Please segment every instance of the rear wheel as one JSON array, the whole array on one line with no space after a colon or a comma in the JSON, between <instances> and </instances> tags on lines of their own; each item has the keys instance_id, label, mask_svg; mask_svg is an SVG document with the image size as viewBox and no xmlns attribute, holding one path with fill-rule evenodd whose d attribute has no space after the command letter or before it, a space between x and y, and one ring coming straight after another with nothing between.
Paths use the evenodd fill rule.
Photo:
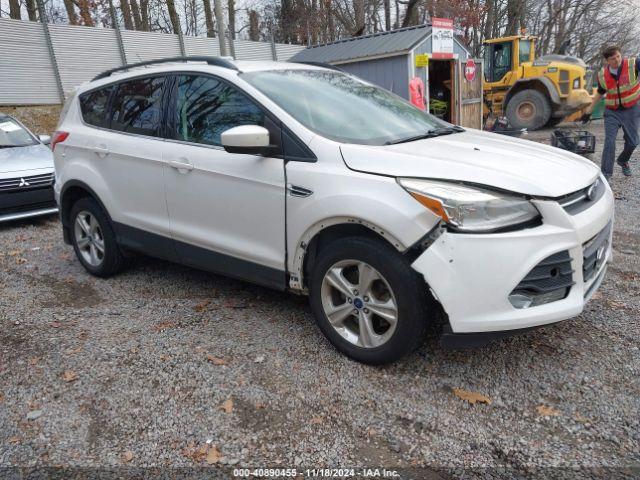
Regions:
<instances>
[{"instance_id":1,"label":"rear wheel","mask_svg":"<svg viewBox=\"0 0 640 480\"><path fill-rule=\"evenodd\" d=\"M76 255L86 270L93 275L101 277L107 277L121 270L125 264L125 260L117 243L114 231L106 214L97 202L92 198L85 197L77 201L70 210L71 234L72 242Z\"/></svg>"},{"instance_id":2,"label":"rear wheel","mask_svg":"<svg viewBox=\"0 0 640 480\"><path fill-rule=\"evenodd\" d=\"M506 115L512 127L517 129L526 128L529 130L536 130L545 126L551 117L551 106L549 101L544 94L536 90L524 90L515 94L509 101L506 108Z\"/></svg>"},{"instance_id":3,"label":"rear wheel","mask_svg":"<svg viewBox=\"0 0 640 480\"><path fill-rule=\"evenodd\" d=\"M394 249L372 239L355 237L335 241L328 245L319 253L310 278L310 301L319 328L339 351L360 362L375 365L393 362L416 349L424 339L429 316L427 307L426 286L420 275L412 269L408 261Z\"/></svg>"}]
</instances>

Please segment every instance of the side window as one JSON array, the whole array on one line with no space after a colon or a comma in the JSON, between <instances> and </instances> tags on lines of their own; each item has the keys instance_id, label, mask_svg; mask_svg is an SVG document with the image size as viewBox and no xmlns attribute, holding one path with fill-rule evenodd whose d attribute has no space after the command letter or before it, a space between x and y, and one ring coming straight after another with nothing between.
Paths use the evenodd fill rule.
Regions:
<instances>
[{"instance_id":1,"label":"side window","mask_svg":"<svg viewBox=\"0 0 640 480\"><path fill-rule=\"evenodd\" d=\"M109 121L107 109L110 95L114 87L112 85L104 88L82 94L79 98L82 116L84 121L88 124L100 127L109 127Z\"/></svg>"},{"instance_id":2,"label":"side window","mask_svg":"<svg viewBox=\"0 0 640 480\"><path fill-rule=\"evenodd\" d=\"M117 86L111 110L111 129L131 133L153 136L159 136L158 132L162 119L162 97L164 82L164 77L141 78L122 83Z\"/></svg>"},{"instance_id":3,"label":"side window","mask_svg":"<svg viewBox=\"0 0 640 480\"><path fill-rule=\"evenodd\" d=\"M233 127L243 125L265 125L265 116L263 110L237 89L223 82L210 77L189 75L178 76L176 100L176 108L174 113L175 139L217 146L221 144L221 133Z\"/></svg>"},{"instance_id":4,"label":"side window","mask_svg":"<svg viewBox=\"0 0 640 480\"><path fill-rule=\"evenodd\" d=\"M519 44L519 63L528 62L530 61L531 45L531 41L527 40L521 40Z\"/></svg>"},{"instance_id":5,"label":"side window","mask_svg":"<svg viewBox=\"0 0 640 480\"><path fill-rule=\"evenodd\" d=\"M494 44L493 60L494 68L493 72L494 76L493 81L497 81L503 78L512 68L512 42L506 42L504 43L500 43Z\"/></svg>"}]
</instances>

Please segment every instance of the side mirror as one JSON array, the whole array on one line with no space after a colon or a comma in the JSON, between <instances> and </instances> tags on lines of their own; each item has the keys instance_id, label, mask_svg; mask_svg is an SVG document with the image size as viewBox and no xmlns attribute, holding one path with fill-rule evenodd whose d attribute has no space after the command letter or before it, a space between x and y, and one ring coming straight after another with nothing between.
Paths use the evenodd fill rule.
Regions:
<instances>
[{"instance_id":1,"label":"side mirror","mask_svg":"<svg viewBox=\"0 0 640 480\"><path fill-rule=\"evenodd\" d=\"M46 145L50 145L51 141L51 137L48 135L38 135L38 140L39 138L40 142Z\"/></svg>"},{"instance_id":2,"label":"side mirror","mask_svg":"<svg viewBox=\"0 0 640 480\"><path fill-rule=\"evenodd\" d=\"M221 143L225 150L230 153L235 153L261 155L266 156L274 151L274 146L270 144L269 132L266 128L256 125L242 125L224 131L221 135Z\"/></svg>"}]
</instances>

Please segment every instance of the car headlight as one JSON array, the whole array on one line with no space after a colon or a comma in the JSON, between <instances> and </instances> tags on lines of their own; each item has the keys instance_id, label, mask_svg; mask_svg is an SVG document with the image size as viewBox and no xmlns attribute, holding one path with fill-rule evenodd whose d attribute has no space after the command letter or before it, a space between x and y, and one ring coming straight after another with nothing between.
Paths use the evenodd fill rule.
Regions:
<instances>
[{"instance_id":1,"label":"car headlight","mask_svg":"<svg viewBox=\"0 0 640 480\"><path fill-rule=\"evenodd\" d=\"M532 203L523 197L495 192L489 190L457 184L437 181L406 178L400 178L397 182L420 203L456 230L467 232L490 232L531 222L541 216Z\"/></svg>"}]
</instances>

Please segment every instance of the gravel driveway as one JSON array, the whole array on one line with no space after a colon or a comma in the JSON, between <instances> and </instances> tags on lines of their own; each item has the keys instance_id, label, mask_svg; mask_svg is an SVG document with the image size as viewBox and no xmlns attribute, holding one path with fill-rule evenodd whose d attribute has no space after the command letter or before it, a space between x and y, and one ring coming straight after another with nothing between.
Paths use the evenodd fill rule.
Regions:
<instances>
[{"instance_id":1,"label":"gravel driveway","mask_svg":"<svg viewBox=\"0 0 640 480\"><path fill-rule=\"evenodd\" d=\"M234 467L318 468L323 467L386 467L403 472L403 478L447 478L460 476L461 468L478 468L468 475L500 476L510 469L547 476L549 467L612 468L617 470L582 470L583 475L640 476L640 336L638 299L640 292L640 153L633 157L637 176L627 180L615 171L616 215L613 262L602 288L580 317L471 351L445 351L432 335L420 350L400 363L379 369L352 362L336 352L317 330L305 299L156 260L140 258L125 273L104 281L87 275L63 239L56 217L0 225L0 467L69 467L109 469L124 475L133 467L207 467L206 475ZM529 135L534 140L548 140L549 131ZM592 125L602 146L601 123ZM552 472L572 476L576 471L559 469Z\"/></svg>"}]
</instances>

